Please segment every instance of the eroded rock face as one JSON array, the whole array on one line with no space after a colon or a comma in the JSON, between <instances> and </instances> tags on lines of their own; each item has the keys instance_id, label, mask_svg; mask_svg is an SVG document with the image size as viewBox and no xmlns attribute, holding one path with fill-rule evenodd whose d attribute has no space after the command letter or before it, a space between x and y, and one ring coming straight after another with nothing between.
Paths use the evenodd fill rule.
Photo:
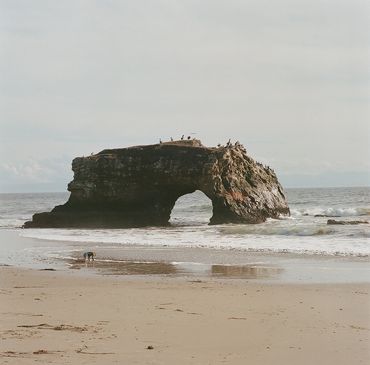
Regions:
<instances>
[{"instance_id":1,"label":"eroded rock face","mask_svg":"<svg viewBox=\"0 0 370 365\"><path fill-rule=\"evenodd\" d=\"M24 228L35 227L131 227L167 225L175 202L180 196L200 190L213 202L213 214L209 224L236 223L259 223L265 221L267 217L277 218L280 214L289 215L289 209L281 186L275 174L270 168L262 166L247 155L243 146L239 144L226 147L211 148L203 146L199 140L180 141L118 149L104 150L95 155L75 158L72 164L75 179L67 186L71 194L67 203L55 207L51 212L35 214L32 220L25 223Z\"/></svg>"}]
</instances>

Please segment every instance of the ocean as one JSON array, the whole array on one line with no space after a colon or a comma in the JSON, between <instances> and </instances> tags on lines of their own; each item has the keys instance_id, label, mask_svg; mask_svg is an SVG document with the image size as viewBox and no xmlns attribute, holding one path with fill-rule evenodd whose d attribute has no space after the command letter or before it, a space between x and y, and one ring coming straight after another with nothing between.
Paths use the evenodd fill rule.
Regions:
<instances>
[{"instance_id":1,"label":"ocean","mask_svg":"<svg viewBox=\"0 0 370 365\"><path fill-rule=\"evenodd\" d=\"M254 225L231 224L210 226L208 222L212 214L211 201L200 191L179 198L172 212L169 227L155 227L128 229L21 229L22 224L37 212L48 211L57 205L67 201L69 193L32 193L0 194L0 233L1 237L0 256L0 264L35 265L36 261L43 265L51 260L76 260L83 251L88 249L100 252L100 257L107 261L125 259L128 248L135 247L137 251L144 251L151 247L151 255L159 250L163 254L167 250L181 250L186 257L186 249L196 248L215 249L224 252L228 251L237 252L276 254L291 254L307 257L315 256L356 257L367 258L370 254L370 224L352 225L327 225L327 220L331 218L339 220L370 220L370 187L357 187L345 188L286 189L292 216L279 219L268 219L265 223ZM15 244L10 236L19 238Z\"/></svg>"}]
</instances>

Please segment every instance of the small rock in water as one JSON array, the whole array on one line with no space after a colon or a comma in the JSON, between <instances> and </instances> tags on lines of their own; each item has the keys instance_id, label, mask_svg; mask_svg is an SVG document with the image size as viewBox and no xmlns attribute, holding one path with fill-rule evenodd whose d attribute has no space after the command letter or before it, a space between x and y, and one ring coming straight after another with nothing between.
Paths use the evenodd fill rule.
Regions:
<instances>
[{"instance_id":1,"label":"small rock in water","mask_svg":"<svg viewBox=\"0 0 370 365\"><path fill-rule=\"evenodd\" d=\"M150 345L146 347L148 348L146 349L150 350L154 349L154 347Z\"/></svg>"},{"instance_id":2,"label":"small rock in water","mask_svg":"<svg viewBox=\"0 0 370 365\"><path fill-rule=\"evenodd\" d=\"M358 220L354 221L342 221L331 219L330 218L327 222L328 225L352 225L363 224L367 224L370 222L366 221L362 221Z\"/></svg>"},{"instance_id":3,"label":"small rock in water","mask_svg":"<svg viewBox=\"0 0 370 365\"><path fill-rule=\"evenodd\" d=\"M317 214L313 216L316 217L340 217L336 215L337 216L330 215L330 216L323 214Z\"/></svg>"}]
</instances>

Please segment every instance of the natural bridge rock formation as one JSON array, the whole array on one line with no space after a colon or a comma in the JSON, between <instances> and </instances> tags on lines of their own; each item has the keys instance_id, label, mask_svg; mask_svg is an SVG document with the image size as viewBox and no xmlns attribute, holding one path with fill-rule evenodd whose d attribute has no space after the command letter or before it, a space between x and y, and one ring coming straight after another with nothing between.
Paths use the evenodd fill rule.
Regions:
<instances>
[{"instance_id":1,"label":"natural bridge rock formation","mask_svg":"<svg viewBox=\"0 0 370 365\"><path fill-rule=\"evenodd\" d=\"M74 179L67 188L72 193L67 203L55 207L51 212L35 214L32 221L26 222L24 227L89 227L93 228L104 227L133 227L167 225L170 217L171 211L177 199L183 195L200 190L212 201L213 215L209 224L236 223L261 223L268 217L278 218L280 214L289 214L289 210L283 191L274 172L268 167L256 162L246 154L244 147L240 144L209 148L204 146L197 140L189 140L126 148L104 150L97 154L86 157L74 158L72 165Z\"/></svg>"}]
</instances>

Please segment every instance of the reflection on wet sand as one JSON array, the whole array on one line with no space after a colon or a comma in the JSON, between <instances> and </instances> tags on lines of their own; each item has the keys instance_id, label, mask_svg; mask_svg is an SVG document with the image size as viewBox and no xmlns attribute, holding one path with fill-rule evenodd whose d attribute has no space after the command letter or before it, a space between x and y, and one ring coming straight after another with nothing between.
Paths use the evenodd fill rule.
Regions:
<instances>
[{"instance_id":1,"label":"reflection on wet sand","mask_svg":"<svg viewBox=\"0 0 370 365\"><path fill-rule=\"evenodd\" d=\"M106 275L168 275L177 273L176 267L172 263L158 262L146 262L124 261L99 261L95 260L94 262L90 262L86 263L81 261L76 261L70 262L70 268L73 269L90 268L94 269L100 273Z\"/></svg>"},{"instance_id":2,"label":"reflection on wet sand","mask_svg":"<svg viewBox=\"0 0 370 365\"><path fill-rule=\"evenodd\" d=\"M257 265L224 265L220 264L214 265L188 262L184 263L154 262L115 260L96 260L92 262L86 262L82 260L73 260L69 261L70 269L90 269L99 274L106 275L158 275L181 276L207 276L227 278L257 279L276 278L284 271L280 267Z\"/></svg>"},{"instance_id":3,"label":"reflection on wet sand","mask_svg":"<svg viewBox=\"0 0 370 365\"><path fill-rule=\"evenodd\" d=\"M213 265L211 270L212 276L229 277L251 279L256 279L269 278L276 277L283 272L283 268L272 267L268 267L248 265L237 266L229 265Z\"/></svg>"}]
</instances>

